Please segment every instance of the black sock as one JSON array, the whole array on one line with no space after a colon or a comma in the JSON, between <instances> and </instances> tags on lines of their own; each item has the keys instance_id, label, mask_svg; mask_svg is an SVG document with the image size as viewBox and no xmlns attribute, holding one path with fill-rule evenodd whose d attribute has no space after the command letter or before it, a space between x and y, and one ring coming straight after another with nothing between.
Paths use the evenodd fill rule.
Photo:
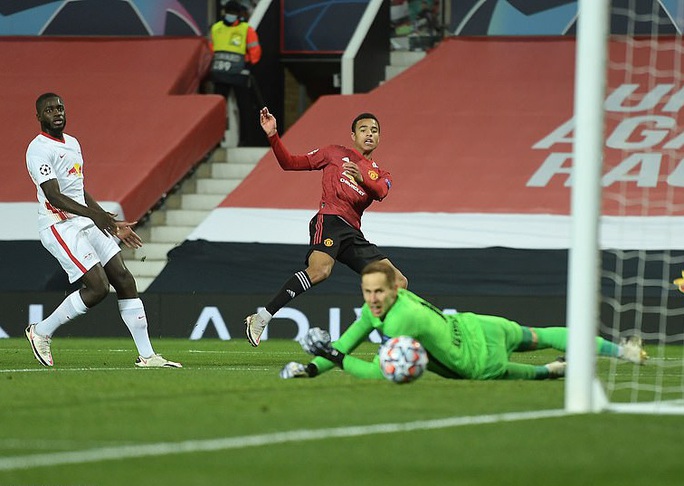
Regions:
<instances>
[{"instance_id":1,"label":"black sock","mask_svg":"<svg viewBox=\"0 0 684 486\"><path fill-rule=\"evenodd\" d=\"M265 307L268 312L273 315L280 309L285 306L288 302L300 294L308 290L312 287L311 281L305 271L299 271L292 276L283 286L279 291Z\"/></svg>"}]
</instances>

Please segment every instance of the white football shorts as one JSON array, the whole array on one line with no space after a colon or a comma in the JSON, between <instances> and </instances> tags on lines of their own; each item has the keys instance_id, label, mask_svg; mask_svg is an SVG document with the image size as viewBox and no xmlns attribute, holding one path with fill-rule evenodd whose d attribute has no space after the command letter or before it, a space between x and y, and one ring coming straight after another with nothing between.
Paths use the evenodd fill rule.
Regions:
<instances>
[{"instance_id":1,"label":"white football shorts","mask_svg":"<svg viewBox=\"0 0 684 486\"><path fill-rule=\"evenodd\" d=\"M81 217L75 217L57 223L39 232L40 239L44 247L55 257L66 272L71 284L79 279L96 264L100 263L104 266L113 257L121 251L116 240L112 237L103 233L89 218Z\"/></svg>"}]
</instances>

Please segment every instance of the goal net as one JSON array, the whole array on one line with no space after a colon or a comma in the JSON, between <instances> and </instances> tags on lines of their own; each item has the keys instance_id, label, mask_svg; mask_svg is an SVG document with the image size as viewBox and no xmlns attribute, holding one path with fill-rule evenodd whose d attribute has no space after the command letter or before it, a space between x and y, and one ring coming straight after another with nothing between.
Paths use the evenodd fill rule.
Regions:
<instances>
[{"instance_id":1,"label":"goal net","mask_svg":"<svg viewBox=\"0 0 684 486\"><path fill-rule=\"evenodd\" d=\"M649 358L643 367L617 360L599 358L593 367L596 378L590 391L593 409L639 413L684 413L684 296L673 282L684 272L684 79L684 45L681 33L684 26L684 0L606 0L608 26L605 33L605 84L603 112L598 119L604 124L599 185L598 251L600 258L598 282L598 333L614 342L633 336L643 339ZM580 1L580 25L583 13ZM580 102L576 92L576 110Z\"/></svg>"}]
</instances>

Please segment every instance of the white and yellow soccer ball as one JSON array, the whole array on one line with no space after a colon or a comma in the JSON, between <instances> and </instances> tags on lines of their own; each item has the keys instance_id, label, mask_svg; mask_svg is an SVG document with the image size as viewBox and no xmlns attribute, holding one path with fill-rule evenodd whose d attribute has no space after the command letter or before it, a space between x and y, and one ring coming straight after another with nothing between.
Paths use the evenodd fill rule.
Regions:
<instances>
[{"instance_id":1,"label":"white and yellow soccer ball","mask_svg":"<svg viewBox=\"0 0 684 486\"><path fill-rule=\"evenodd\" d=\"M424 347L416 340L409 336L398 336L387 340L379 349L379 362L383 375L392 382L400 384L412 382L421 376L427 367L428 359L427 353Z\"/></svg>"}]
</instances>

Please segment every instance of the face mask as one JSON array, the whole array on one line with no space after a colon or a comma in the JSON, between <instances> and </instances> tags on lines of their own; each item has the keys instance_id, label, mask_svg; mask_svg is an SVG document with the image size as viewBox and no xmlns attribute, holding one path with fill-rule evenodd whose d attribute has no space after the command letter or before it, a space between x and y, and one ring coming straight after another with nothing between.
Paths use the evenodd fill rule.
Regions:
<instances>
[{"instance_id":1,"label":"face mask","mask_svg":"<svg viewBox=\"0 0 684 486\"><path fill-rule=\"evenodd\" d=\"M226 22L230 24L234 23L237 19L237 15L233 14L226 14L224 17L225 22Z\"/></svg>"}]
</instances>

